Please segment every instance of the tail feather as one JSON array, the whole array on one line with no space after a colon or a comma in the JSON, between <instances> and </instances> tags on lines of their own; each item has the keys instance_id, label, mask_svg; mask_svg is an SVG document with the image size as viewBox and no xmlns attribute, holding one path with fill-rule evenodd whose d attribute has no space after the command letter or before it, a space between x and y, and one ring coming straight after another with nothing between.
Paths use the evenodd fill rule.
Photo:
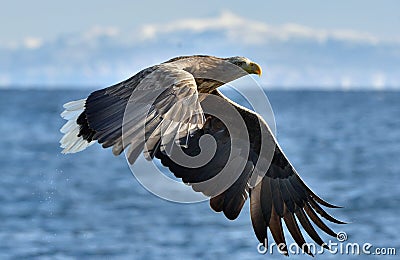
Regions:
<instances>
[{"instance_id":1,"label":"tail feather","mask_svg":"<svg viewBox=\"0 0 400 260\"><path fill-rule=\"evenodd\" d=\"M96 142L94 141L87 142L82 136L78 136L80 131L80 126L77 122L79 115L84 111L85 107L86 99L82 99L75 101L69 102L64 105L65 110L61 113L61 117L68 121L64 125L60 130L64 135L60 141L60 147L65 149L61 152L65 154L70 153L75 153L83 150Z\"/></svg>"}]
</instances>

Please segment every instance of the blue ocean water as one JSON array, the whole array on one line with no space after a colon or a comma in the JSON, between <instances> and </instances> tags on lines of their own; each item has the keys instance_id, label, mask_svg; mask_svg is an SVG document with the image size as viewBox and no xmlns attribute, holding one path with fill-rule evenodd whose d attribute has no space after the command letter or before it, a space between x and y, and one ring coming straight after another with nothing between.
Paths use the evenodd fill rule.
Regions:
<instances>
[{"instance_id":1,"label":"blue ocean water","mask_svg":"<svg viewBox=\"0 0 400 260\"><path fill-rule=\"evenodd\" d=\"M114 157L110 150L103 150L97 144L78 154L62 155L58 142L61 136L59 129L64 123L59 115L65 102L86 97L90 91L1 90L0 98L0 258L48 258L55 259L109 258L146 259L161 258L195 258L218 259L227 257L237 259L286 259L278 253L261 255L257 251L257 241L253 233L247 203L237 221L230 221L210 209L208 203L181 204L164 201L146 191L132 176L123 156ZM400 255L400 227L398 223L400 214L400 92L354 92L272 91L267 93L274 111L277 123L278 139L286 154L302 177L313 190L327 200L345 208L328 211L338 218L352 223L345 225L329 225L336 231L345 231L348 236L347 242L358 243L370 243L375 247L394 247ZM331 258L358 259L355 255L334 255L327 252L315 257L321 259ZM307 256L292 255L290 259L312 259ZM288 244L292 242L286 231ZM322 235L324 240L329 240L329 236Z\"/></svg>"}]
</instances>

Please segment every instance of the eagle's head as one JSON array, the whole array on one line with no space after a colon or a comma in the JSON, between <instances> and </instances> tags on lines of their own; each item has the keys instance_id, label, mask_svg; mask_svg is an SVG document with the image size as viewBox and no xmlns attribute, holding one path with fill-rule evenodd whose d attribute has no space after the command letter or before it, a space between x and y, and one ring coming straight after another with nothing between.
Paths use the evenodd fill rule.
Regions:
<instances>
[{"instance_id":1,"label":"eagle's head","mask_svg":"<svg viewBox=\"0 0 400 260\"><path fill-rule=\"evenodd\" d=\"M260 76L261 76L262 72L261 66L256 63L245 57L235 56L237 57L233 57L227 58L225 60L241 68L250 74L256 74Z\"/></svg>"}]
</instances>

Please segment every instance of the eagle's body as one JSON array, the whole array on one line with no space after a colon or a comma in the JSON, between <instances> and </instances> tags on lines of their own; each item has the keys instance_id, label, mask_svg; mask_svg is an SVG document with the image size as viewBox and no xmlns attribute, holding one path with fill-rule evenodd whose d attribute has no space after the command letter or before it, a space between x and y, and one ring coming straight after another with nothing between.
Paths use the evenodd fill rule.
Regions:
<instances>
[{"instance_id":1,"label":"eagle's body","mask_svg":"<svg viewBox=\"0 0 400 260\"><path fill-rule=\"evenodd\" d=\"M64 104L65 110L62 115L68 121L61 131L65 134L61 142L64 153L73 153L84 149L96 141L104 147L113 147L113 154L118 155L126 148L129 162L133 163L143 150L147 159L157 158L185 183L192 185L194 190L202 192L210 197L210 205L217 212L222 212L230 219L235 219L239 214L249 194L250 197L251 218L256 236L264 244L267 240L267 229L271 231L276 244L286 243L282 228L282 219L296 242L301 246L305 243L295 217L314 241L320 245L324 243L311 224L310 219L321 229L332 236L337 235L323 223L316 213L334 223L343 223L328 215L319 205L335 207L320 198L307 187L283 153L265 121L257 114L234 103L222 95L216 88L222 85L250 73L261 75L261 68L246 58L236 57L223 59L215 57L198 55L179 57L143 70L127 80L107 88L91 93L87 99ZM233 108L236 113L236 120L243 120L247 133L249 150L246 155L238 155L244 162L236 179L221 192L213 193L209 188L197 184L215 178L229 161L230 152L236 149L231 137L236 130L236 125L228 127L216 116L203 111L206 104L213 97L218 98L222 104ZM179 144L186 155L196 156L200 153L199 140L205 135L211 135L216 141L216 153L208 163L199 167L189 167L178 163L171 158L172 154L167 152L172 143ZM261 175L260 181L251 184L252 175ZM312 254L306 246L305 251Z\"/></svg>"}]
</instances>

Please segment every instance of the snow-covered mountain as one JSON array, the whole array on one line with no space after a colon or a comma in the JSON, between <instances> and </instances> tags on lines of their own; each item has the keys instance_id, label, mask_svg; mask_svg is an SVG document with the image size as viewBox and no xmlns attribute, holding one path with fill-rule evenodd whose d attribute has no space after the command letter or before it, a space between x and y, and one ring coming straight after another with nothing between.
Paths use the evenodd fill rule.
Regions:
<instances>
[{"instance_id":1,"label":"snow-covered mountain","mask_svg":"<svg viewBox=\"0 0 400 260\"><path fill-rule=\"evenodd\" d=\"M126 31L111 27L95 27L88 31L73 35L61 35L56 39L51 40L28 37L22 42L0 43L0 86L74 86L91 85L106 86L127 78L142 68L161 62L174 56L196 54L207 54L219 56L246 56L259 63L263 66L265 74L261 80L262 84L268 87L302 88L306 87L325 88L376 88L381 89L400 88L400 39L380 39L370 34L343 30L327 30L310 28L296 24L272 25L243 18L231 13L226 12L215 18L178 20L163 24L149 24Z\"/></svg>"}]
</instances>

